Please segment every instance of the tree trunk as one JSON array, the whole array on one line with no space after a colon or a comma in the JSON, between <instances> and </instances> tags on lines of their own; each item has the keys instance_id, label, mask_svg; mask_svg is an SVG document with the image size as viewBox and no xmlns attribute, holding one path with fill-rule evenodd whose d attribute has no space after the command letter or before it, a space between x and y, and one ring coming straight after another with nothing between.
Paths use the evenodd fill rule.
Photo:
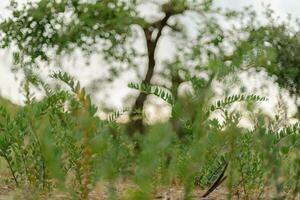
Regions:
<instances>
[{"instance_id":1,"label":"tree trunk","mask_svg":"<svg viewBox=\"0 0 300 200\"><path fill-rule=\"evenodd\" d=\"M144 79L141 84L150 84L154 73L155 65L156 67L155 57L155 53L157 45L158 42L161 36L163 28L166 26L168 20L171 15L167 14L166 14L164 18L157 22L143 29L146 41L147 48L148 62L147 71ZM137 98L132 109L132 111L130 115L131 121L129 125L128 131L130 135L133 135L135 131L139 131L140 133L144 133L145 126L144 125L142 116L136 116L140 114L135 114L138 113L142 113L143 111L144 104L146 100L148 95L145 93L141 92ZM157 33L156 36L154 36L155 31L156 29Z\"/></svg>"}]
</instances>

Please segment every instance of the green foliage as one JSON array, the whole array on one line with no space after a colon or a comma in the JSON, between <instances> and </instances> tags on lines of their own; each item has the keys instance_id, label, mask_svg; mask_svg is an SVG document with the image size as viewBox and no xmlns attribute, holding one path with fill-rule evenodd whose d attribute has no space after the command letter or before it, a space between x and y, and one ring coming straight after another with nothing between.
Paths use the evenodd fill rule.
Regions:
<instances>
[{"instance_id":1,"label":"green foliage","mask_svg":"<svg viewBox=\"0 0 300 200\"><path fill-rule=\"evenodd\" d=\"M134 1L126 2L121 0L105 1L99 1L92 3L75 0L64 0L60 1L52 0L42 0L22 4L15 1L11 2L12 17L1 23L0 28L2 32L1 43L2 48L12 45L18 46L13 58L17 64L33 64L38 60L49 60L49 48L57 54L71 51L75 46L88 53L94 51L95 45L101 39L110 41L101 48L103 52L107 52L111 56L118 57L116 46L121 46L126 38L130 33L130 25L137 21L134 9L135 5Z\"/></svg>"},{"instance_id":2,"label":"green foliage","mask_svg":"<svg viewBox=\"0 0 300 200\"><path fill-rule=\"evenodd\" d=\"M129 83L128 86L130 88L138 90L144 93L151 94L152 94L158 97L163 100L172 105L174 103L174 99L170 93L161 88L157 86L153 86L148 84L145 84Z\"/></svg>"},{"instance_id":3,"label":"green foliage","mask_svg":"<svg viewBox=\"0 0 300 200\"><path fill-rule=\"evenodd\" d=\"M117 111L114 112L109 114L107 118L107 121L110 122L116 122L116 121L119 117L123 115L127 112L130 111L130 108L124 108L124 109Z\"/></svg>"},{"instance_id":4,"label":"green foliage","mask_svg":"<svg viewBox=\"0 0 300 200\"><path fill-rule=\"evenodd\" d=\"M251 31L249 31L249 38L237 45L237 49L232 57L237 66L243 63L247 66L255 67L259 70L264 69L271 76L276 76L276 81L281 87L285 88L293 95L300 95L300 76L299 61L300 45L300 41L299 32L294 30L291 24L284 22L279 24L270 24L259 27L252 27Z\"/></svg>"},{"instance_id":5,"label":"green foliage","mask_svg":"<svg viewBox=\"0 0 300 200\"><path fill-rule=\"evenodd\" d=\"M213 81L219 80L231 72L234 66L255 59L255 63L280 76L282 71L268 67L271 61L271 66L279 66L278 61L294 65L297 59L289 62L279 55L280 49L266 47L261 41L265 39L264 28L251 32L248 42L242 43L232 58L229 67L225 62L226 55L222 46L227 38L214 17L206 17L201 25L195 42L184 43L181 51L162 73L162 77L167 78L171 83L169 88L149 84L151 80L140 83L129 83L129 87L138 90L144 94L152 94L170 104L172 111L170 119L166 122L145 127L145 132L134 138L126 134L126 124L117 124L117 118L126 113L128 109L111 113L105 121L97 117L98 107L93 104L85 89L67 73L61 72L52 73L51 77L67 85L69 89L53 88L35 75L30 68L25 68L26 81L23 86L26 99L24 107L20 107L15 114L11 114L7 105L0 106L0 156L4 159L11 174L10 179L20 188L38 192L61 191L67 198L78 199L88 199L97 189L98 185L106 185L106 196L110 199L154 199L160 189L169 188L176 184L184 189L183 199L192 199L194 188L199 188L204 191L202 195L206 196L219 187L226 187L227 198L250 199L294 199L299 196L300 156L299 124L287 125L278 123L279 116L274 120L266 121L266 115L252 110L245 106L243 111L232 109L231 105L244 102L253 105L268 99L254 94L238 94L224 97L214 103ZM101 48L109 59L125 59L126 41L130 35L131 25L138 24L145 32L148 44L156 46L153 33L161 34L163 21L148 23L138 17L136 9L139 1L83 1L71 0L51 1L42 0L27 4L21 5L13 1L11 5L13 16L0 24L3 33L1 43L4 48L13 44L17 46L14 59L16 63L27 65L38 64L39 60L50 60L48 53L49 48L59 54L71 51L77 47L88 53L93 52L99 41L105 42ZM171 1L159 6L167 18L191 10L199 13L213 11L213 1ZM251 130L242 126L241 119L247 117L246 113L251 113L256 119ZM46 95L38 102L31 90L32 86L41 88ZM282 45L287 50L294 39L286 34L272 35L288 42ZM190 92L178 96L178 89L181 83L188 83ZM118 184L126 185L127 181L134 187L125 188L124 195L119 191ZM284 79L281 84L291 84L291 79ZM235 17L237 13L227 13L227 17ZM173 30L177 30L173 24L165 24ZM297 70L290 70L288 76Z\"/></svg>"},{"instance_id":6,"label":"green foliage","mask_svg":"<svg viewBox=\"0 0 300 200\"><path fill-rule=\"evenodd\" d=\"M264 97L261 97L257 95L231 95L233 96L229 96L225 97L225 99L217 101L214 105L211 105L210 110L213 111L224 108L228 105L231 105L232 103L244 101L249 102L253 101L254 102L264 101L268 100Z\"/></svg>"},{"instance_id":7,"label":"green foliage","mask_svg":"<svg viewBox=\"0 0 300 200\"><path fill-rule=\"evenodd\" d=\"M62 72L57 72L51 76L67 84L71 90L51 90L42 101L27 101L26 106L22 107L15 116L8 113L4 106L0 108L1 117L0 132L0 155L6 162L11 173L12 181L21 188L26 186L37 191L58 189L66 193L70 198L81 199L86 199L100 181L108 184L108 195L113 199L123 198L118 190L117 183L129 179L135 187L126 191L125 196L131 199L152 199L158 188L171 187L174 182L184 187L184 198L188 199L192 196L193 189L198 187L204 190L212 187L220 178L222 184L227 186L229 195L247 198L278 197L285 195L297 196L299 190L298 181L299 171L297 155L299 154L299 123L272 131L263 119L263 114L256 115L259 120L251 131L238 125L243 114L236 111L229 111L230 105L237 102L264 102L266 98L255 95L246 95L240 94L226 97L212 105L209 97L210 87L206 84L199 84L195 77L191 83L196 84L193 88L202 91L193 93L188 104L179 100L172 102L173 112L179 114L168 122L149 127L144 135L140 135L136 142L124 135L123 125L117 124L115 119L128 110L114 112L105 122L95 116L97 109L91 102L90 98L75 80L67 74ZM155 86L142 86L138 84L131 84L132 88L139 89L167 100L166 96L161 93L155 93ZM223 122L211 115L217 111L222 111ZM195 112L191 113L186 110L186 106L192 106ZM179 121L182 129L175 128ZM180 136L180 129L185 133ZM282 192L290 189L289 193Z\"/></svg>"}]
</instances>

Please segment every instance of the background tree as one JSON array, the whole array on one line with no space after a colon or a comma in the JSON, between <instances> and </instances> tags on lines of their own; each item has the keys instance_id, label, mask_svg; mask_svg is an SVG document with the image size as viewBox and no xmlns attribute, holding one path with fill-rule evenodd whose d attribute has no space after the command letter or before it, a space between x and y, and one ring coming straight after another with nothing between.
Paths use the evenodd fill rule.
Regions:
<instances>
[{"instance_id":1,"label":"background tree","mask_svg":"<svg viewBox=\"0 0 300 200\"><path fill-rule=\"evenodd\" d=\"M298 113L300 113L300 105L298 101L300 93L300 60L299 56L300 52L300 36L299 31L296 31L294 27L299 25L293 25L289 22L275 23L275 20L270 17L270 23L266 25L256 27L252 27L251 31L249 31L249 36L245 41L240 42L236 50L230 59L235 60L237 65L243 66L247 66L246 69L255 67L258 71L265 70L269 75L274 77L279 86L285 88L295 100L298 109Z\"/></svg>"},{"instance_id":2,"label":"background tree","mask_svg":"<svg viewBox=\"0 0 300 200\"><path fill-rule=\"evenodd\" d=\"M153 22L141 17L139 7L148 2L135 0L125 1L120 0L106 1L91 1L67 0L58 1L52 0L38 0L22 4L12 1L10 8L12 12L12 16L1 23L1 47L15 46L14 61L24 69L34 69L42 61L51 62L59 55L64 55L78 48L88 55L92 53L101 53L110 63L111 73L108 79L113 79L123 71L114 64L117 63L127 66L126 70L133 67L137 73L142 66L135 65L135 57L144 57L137 54L136 49L130 44L137 38L133 30L136 26L143 32L147 51L145 56L147 61L146 72L141 81L142 84L151 84L154 76L163 77L171 82L169 88L176 97L178 86L184 81L180 75L182 66L179 57L183 58L183 54L177 56L175 60L171 62L159 72L157 68L156 55L157 46L166 28L169 34L176 33L176 37L187 40L185 36L184 21L177 16L186 16L192 13L198 28L203 29L198 32L198 37L192 41L198 45L193 48L193 53L189 53L193 58L187 65L198 59L194 67L185 65L185 70L199 70L202 66L204 60L208 60L223 53L222 46L224 35L218 23L219 17L235 17L234 12L223 12L214 6L213 0L190 1L184 0L154 1L153 3L157 6L162 17ZM147 93L140 93L133 104L133 110L142 112L147 97ZM144 129L143 118L137 117L134 113L130 113L132 121L130 131L136 128L142 133Z\"/></svg>"}]
</instances>

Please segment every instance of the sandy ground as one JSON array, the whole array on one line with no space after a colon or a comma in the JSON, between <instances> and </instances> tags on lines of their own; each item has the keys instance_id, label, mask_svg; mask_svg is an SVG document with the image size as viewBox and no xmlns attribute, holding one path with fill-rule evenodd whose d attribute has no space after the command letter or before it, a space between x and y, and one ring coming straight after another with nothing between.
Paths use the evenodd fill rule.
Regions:
<instances>
[{"instance_id":1,"label":"sandy ground","mask_svg":"<svg viewBox=\"0 0 300 200\"><path fill-rule=\"evenodd\" d=\"M12 186L0 185L0 200L5 200L32 199L28 192L21 192L17 190ZM174 187L164 190L159 191L153 195L153 199L162 200L183 200L184 191L182 187L174 186ZM214 191L209 197L205 198L201 198L204 191L195 190L192 195L192 199L203 200L221 200L226 199L226 190L221 188ZM91 192L89 196L89 200L103 200L107 199L107 194L104 187L97 186L95 190ZM58 192L53 194L43 194L36 199L44 199L63 200L70 199L65 195ZM128 189L123 186L121 186L117 189L121 191L118 191L121 199L128 199L128 197L126 198L125 194Z\"/></svg>"},{"instance_id":2,"label":"sandy ground","mask_svg":"<svg viewBox=\"0 0 300 200\"><path fill-rule=\"evenodd\" d=\"M18 190L12 186L6 186L0 184L0 200L72 200L69 196L60 192L55 191L50 193L41 194L38 196L33 197L31 192L22 191ZM174 186L170 188L158 190L153 196L153 200L184 200L184 189L179 186ZM198 190L194 190L192 196L191 200L223 200L228 199L226 194L227 194L225 187L221 187L212 192L208 197L204 198L201 197L205 191ZM89 195L88 200L106 200L108 195L107 194L107 187L104 185L98 185ZM129 200L132 198L128 197L128 190L135 188L126 183L118 185L117 186L118 199L123 200ZM262 200L273 199L270 197L266 197L269 195L264 195L260 198L248 198L247 200ZM230 200L242 200L245 198L239 198L235 196ZM293 200L300 200L300 196L299 196Z\"/></svg>"}]
</instances>

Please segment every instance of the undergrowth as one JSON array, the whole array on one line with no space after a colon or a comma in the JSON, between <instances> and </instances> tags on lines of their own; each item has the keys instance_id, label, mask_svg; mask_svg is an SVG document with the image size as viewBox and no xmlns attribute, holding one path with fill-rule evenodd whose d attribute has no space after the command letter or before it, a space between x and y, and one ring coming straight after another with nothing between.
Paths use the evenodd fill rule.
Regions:
<instances>
[{"instance_id":1,"label":"undergrowth","mask_svg":"<svg viewBox=\"0 0 300 200\"><path fill-rule=\"evenodd\" d=\"M299 137L300 125L295 124L278 127L275 120L266 120L266 116L261 112L256 113L246 108L252 108L254 104L268 99L252 94L239 94L226 97L215 102L212 101L211 81L207 81L193 77L189 81L193 88L193 93L179 99L174 99L171 94L161 88L155 86L130 83L129 87L157 96L172 106L172 115L170 120L164 123L148 126L145 134L132 137L126 134L125 128L126 124L117 124L116 119L130 109L126 109L110 114L107 120L103 120L97 117L97 107L91 103L91 99L79 83L67 74L59 71L51 76L67 85L69 89L53 89L45 83L36 79L35 85L42 88L46 97L39 101L35 100L31 94L28 86L31 82L24 88L27 95L26 105L19 110L16 115L10 115L4 106L0 106L0 155L5 160L11 175L9 181L13 182L17 187L29 189L35 193L46 191L60 190L71 199L88 199L90 194L99 182L107 183L108 192L107 199L153 199L157 190L177 184L184 188L184 199L191 199L193 190L199 188L204 191L202 196L208 196L221 186L227 188L226 194L229 199L236 197L244 199L261 199L265 198L284 199L294 199L299 196L300 158L300 141ZM242 127L240 121L249 112L257 118L251 129ZM120 196L116 183L129 180L135 186L127 190L125 196ZM232 104L244 104L244 110L240 111L230 109Z\"/></svg>"}]
</instances>

